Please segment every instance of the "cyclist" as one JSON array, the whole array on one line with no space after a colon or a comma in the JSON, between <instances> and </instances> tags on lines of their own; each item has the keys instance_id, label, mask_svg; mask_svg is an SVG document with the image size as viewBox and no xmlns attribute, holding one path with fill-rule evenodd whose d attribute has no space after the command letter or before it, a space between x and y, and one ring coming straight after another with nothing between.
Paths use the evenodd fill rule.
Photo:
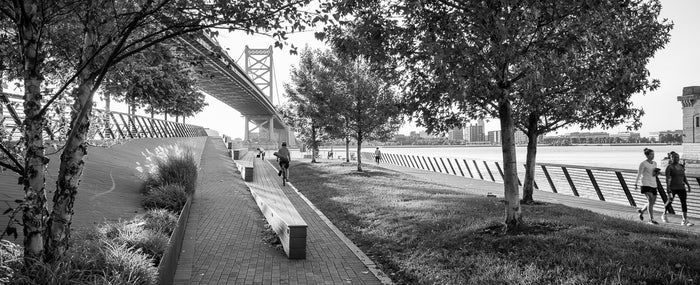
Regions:
<instances>
[{"instance_id":1,"label":"cyclist","mask_svg":"<svg viewBox=\"0 0 700 285\"><path fill-rule=\"evenodd\" d=\"M276 156L280 166L280 169L277 176L281 176L283 174L283 170L287 170L289 167L289 165L291 158L289 150L288 150L286 142L282 142L280 149L276 152L273 154Z\"/></svg>"}]
</instances>

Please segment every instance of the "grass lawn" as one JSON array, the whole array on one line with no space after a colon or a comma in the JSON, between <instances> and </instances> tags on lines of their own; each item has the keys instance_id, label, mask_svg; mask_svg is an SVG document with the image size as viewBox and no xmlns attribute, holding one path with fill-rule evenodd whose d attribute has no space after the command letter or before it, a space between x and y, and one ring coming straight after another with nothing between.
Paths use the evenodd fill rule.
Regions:
<instances>
[{"instance_id":1,"label":"grass lawn","mask_svg":"<svg viewBox=\"0 0 700 285\"><path fill-rule=\"evenodd\" d=\"M354 163L327 162L314 164L296 162L291 166L293 184L398 284L700 284L700 237L671 231L636 222L613 218L588 211L555 204L542 204L522 207L526 226L518 233L506 235L502 230L504 207L500 199L466 194L457 189L397 172L363 164L364 172L359 174Z\"/></svg>"}]
</instances>

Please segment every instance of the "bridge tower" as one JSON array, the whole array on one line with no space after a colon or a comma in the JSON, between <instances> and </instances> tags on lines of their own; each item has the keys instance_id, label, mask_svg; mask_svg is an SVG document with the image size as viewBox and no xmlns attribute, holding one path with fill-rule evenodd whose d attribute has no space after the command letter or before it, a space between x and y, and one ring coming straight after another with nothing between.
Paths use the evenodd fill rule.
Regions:
<instances>
[{"instance_id":1,"label":"bridge tower","mask_svg":"<svg viewBox=\"0 0 700 285\"><path fill-rule=\"evenodd\" d=\"M247 44L244 51L245 55L245 64L244 66L246 73L261 91L268 96L268 98L273 105L279 105L280 103L274 104L274 75L273 46L263 49L252 49ZM250 132L259 128L259 140L267 139L275 148L279 142L284 141L289 142L290 132L286 126L275 126L273 117L269 118L245 118L245 140L249 142L250 136ZM258 126L251 130L248 125L251 120Z\"/></svg>"}]
</instances>

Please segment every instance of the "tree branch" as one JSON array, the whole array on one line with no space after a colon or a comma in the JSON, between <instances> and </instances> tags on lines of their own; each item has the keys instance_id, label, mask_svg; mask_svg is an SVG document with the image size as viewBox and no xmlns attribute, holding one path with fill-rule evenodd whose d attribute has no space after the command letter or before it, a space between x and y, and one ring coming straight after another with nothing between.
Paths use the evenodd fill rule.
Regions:
<instances>
[{"instance_id":1,"label":"tree branch","mask_svg":"<svg viewBox=\"0 0 700 285\"><path fill-rule=\"evenodd\" d=\"M0 144L0 150L7 155L9 159L13 162L14 162L17 167L18 168L11 167L7 167L9 168L23 176L24 176L24 168L19 162L14 155L10 153L8 149L2 144Z\"/></svg>"}]
</instances>

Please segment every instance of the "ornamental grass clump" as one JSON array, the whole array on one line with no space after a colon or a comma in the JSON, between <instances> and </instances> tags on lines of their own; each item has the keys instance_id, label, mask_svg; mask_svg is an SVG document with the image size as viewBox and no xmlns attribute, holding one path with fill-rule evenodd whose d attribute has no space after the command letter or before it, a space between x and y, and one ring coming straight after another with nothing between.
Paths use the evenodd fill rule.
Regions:
<instances>
[{"instance_id":1,"label":"ornamental grass clump","mask_svg":"<svg viewBox=\"0 0 700 285\"><path fill-rule=\"evenodd\" d=\"M178 215L171 211L164 209L155 209L147 211L143 218L145 222L144 228L165 234L165 235L170 236L176 227L178 220Z\"/></svg>"},{"instance_id":2,"label":"ornamental grass clump","mask_svg":"<svg viewBox=\"0 0 700 285\"><path fill-rule=\"evenodd\" d=\"M153 188L160 186L174 184L183 186L186 193L191 195L194 191L196 186L198 167L191 148L179 145L172 145L168 146L160 146L151 151L147 150L143 154L146 158L147 162L143 164L137 162L137 171L139 171L139 176L145 181L144 192L146 194Z\"/></svg>"},{"instance_id":3,"label":"ornamental grass clump","mask_svg":"<svg viewBox=\"0 0 700 285\"><path fill-rule=\"evenodd\" d=\"M179 213L184 206L187 200L187 194L184 186L177 184L168 184L164 185L161 185L150 187L142 201L142 205L146 210L161 209L166 209L175 213Z\"/></svg>"},{"instance_id":4,"label":"ornamental grass clump","mask_svg":"<svg viewBox=\"0 0 700 285\"><path fill-rule=\"evenodd\" d=\"M49 264L42 261L36 261L29 267L25 269L22 259L22 247L3 240L0 246L0 255L2 259L0 265L0 284L7 284L132 284L145 285L156 284L158 279L157 269L154 265L154 259L140 249L114 239L110 238L94 229L88 232L77 232L72 240L72 244L62 260L54 264Z\"/></svg>"}]
</instances>

